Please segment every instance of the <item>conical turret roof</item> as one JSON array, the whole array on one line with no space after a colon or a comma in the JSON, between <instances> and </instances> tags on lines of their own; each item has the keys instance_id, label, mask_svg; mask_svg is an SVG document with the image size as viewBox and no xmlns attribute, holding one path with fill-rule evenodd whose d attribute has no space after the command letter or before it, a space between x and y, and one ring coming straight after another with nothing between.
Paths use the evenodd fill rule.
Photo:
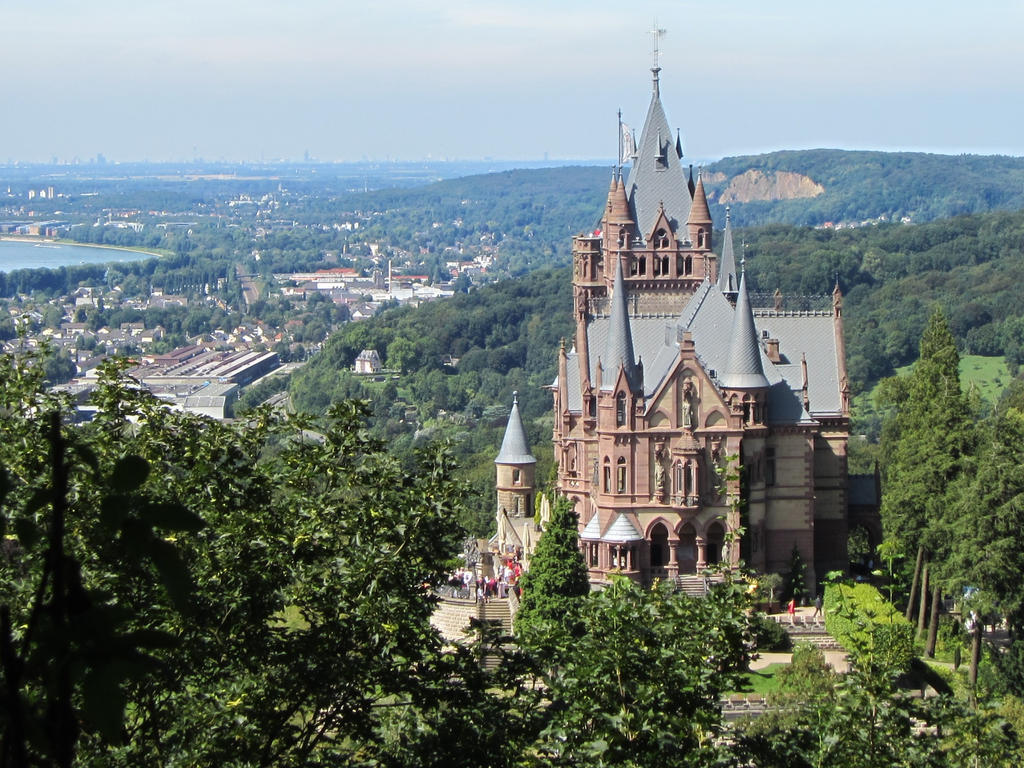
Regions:
<instances>
[{"instance_id":1,"label":"conical turret roof","mask_svg":"<svg viewBox=\"0 0 1024 768\"><path fill-rule=\"evenodd\" d=\"M730 212L727 207L725 228L723 236L723 244L718 277L717 286L721 292L731 299L738 293L738 286Z\"/></svg>"},{"instance_id":2,"label":"conical turret roof","mask_svg":"<svg viewBox=\"0 0 1024 768\"><path fill-rule=\"evenodd\" d=\"M495 464L533 464L537 462L530 452L529 446L518 407L518 393L514 391L512 408L508 420L504 436L498 456L495 460Z\"/></svg>"},{"instance_id":3,"label":"conical turret roof","mask_svg":"<svg viewBox=\"0 0 1024 768\"><path fill-rule=\"evenodd\" d=\"M627 224L631 222L632 218L626 193L624 184L620 175L617 179L613 179L609 191L607 209L607 222L610 224Z\"/></svg>"},{"instance_id":4,"label":"conical turret roof","mask_svg":"<svg viewBox=\"0 0 1024 768\"><path fill-rule=\"evenodd\" d=\"M710 224L712 220L707 201L701 173L699 173L694 191L692 203L687 221L688 224Z\"/></svg>"},{"instance_id":5,"label":"conical turret roof","mask_svg":"<svg viewBox=\"0 0 1024 768\"><path fill-rule=\"evenodd\" d=\"M739 291L732 327L727 367L718 379L725 388L747 389L766 388L770 385L764 373L761 357L761 351L748 294L744 269L741 276Z\"/></svg>"},{"instance_id":6,"label":"conical turret roof","mask_svg":"<svg viewBox=\"0 0 1024 768\"><path fill-rule=\"evenodd\" d=\"M603 368L611 373L607 385L613 382L620 364L624 367L632 389L636 384L636 369L634 349L629 321L621 258L616 260L616 269L610 305L610 319L606 353L602 360Z\"/></svg>"}]
</instances>

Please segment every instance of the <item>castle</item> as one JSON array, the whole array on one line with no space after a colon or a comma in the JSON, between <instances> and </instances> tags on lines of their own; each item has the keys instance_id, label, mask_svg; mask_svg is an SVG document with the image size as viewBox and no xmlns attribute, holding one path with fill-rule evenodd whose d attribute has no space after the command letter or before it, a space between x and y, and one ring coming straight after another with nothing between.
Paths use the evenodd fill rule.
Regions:
<instances>
[{"instance_id":1,"label":"castle","mask_svg":"<svg viewBox=\"0 0 1024 768\"><path fill-rule=\"evenodd\" d=\"M654 66L651 104L625 180L620 163L613 176L599 229L573 238L574 340L559 351L557 379L552 383L557 490L573 501L580 523L580 540L593 585L601 585L611 573L622 573L643 583L697 573L714 564L743 562L761 572L786 572L795 546L808 566L807 583L812 585L828 571L848 569L847 538L852 525L863 525L875 544L881 535L875 506L851 498L846 456L850 429L850 401L844 350L842 297L838 284L823 308L787 311L777 293L772 308L754 308L742 262L737 268L730 220L726 217L720 258L713 251L713 225L702 178L684 173L680 140L674 140L659 95L659 67ZM523 444L515 407L498 461L500 514L530 515L533 458Z\"/></svg>"}]
</instances>

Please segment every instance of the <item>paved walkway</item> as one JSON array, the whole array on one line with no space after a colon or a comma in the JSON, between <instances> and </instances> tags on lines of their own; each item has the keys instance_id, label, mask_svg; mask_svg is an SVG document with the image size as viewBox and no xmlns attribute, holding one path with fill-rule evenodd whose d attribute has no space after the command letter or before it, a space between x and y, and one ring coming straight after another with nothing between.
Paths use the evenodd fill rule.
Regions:
<instances>
[{"instance_id":1,"label":"paved walkway","mask_svg":"<svg viewBox=\"0 0 1024 768\"><path fill-rule=\"evenodd\" d=\"M792 653L771 652L759 653L758 658L750 663L751 672L763 669L773 664L790 664L792 660ZM839 673L849 672L849 662L845 651L834 651L828 650L823 652L826 663Z\"/></svg>"}]
</instances>

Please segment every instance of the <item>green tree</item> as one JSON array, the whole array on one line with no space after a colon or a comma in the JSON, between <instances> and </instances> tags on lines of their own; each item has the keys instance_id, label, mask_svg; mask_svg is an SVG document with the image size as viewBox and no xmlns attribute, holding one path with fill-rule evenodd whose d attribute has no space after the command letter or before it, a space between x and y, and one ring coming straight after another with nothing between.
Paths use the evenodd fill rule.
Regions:
<instances>
[{"instance_id":1,"label":"green tree","mask_svg":"<svg viewBox=\"0 0 1024 768\"><path fill-rule=\"evenodd\" d=\"M577 516L570 501L564 497L557 497L549 522L539 539L528 570L521 578L521 605L515 619L516 632L527 631L530 627L547 622L573 623L582 598L590 592L587 568L579 548Z\"/></svg>"},{"instance_id":2,"label":"green tree","mask_svg":"<svg viewBox=\"0 0 1024 768\"><path fill-rule=\"evenodd\" d=\"M806 571L807 565L800 552L798 546L794 544L791 554L788 573L786 580L786 594L793 599L799 604L807 596Z\"/></svg>"},{"instance_id":3,"label":"green tree","mask_svg":"<svg viewBox=\"0 0 1024 768\"><path fill-rule=\"evenodd\" d=\"M882 444L884 481L881 514L886 537L901 551L919 553L907 609L908 619L914 607L915 592L928 590L919 573L932 559L940 569L948 551L949 541L945 524L951 488L973 446L969 406L961 390L958 371L959 356L943 312L936 308L921 338L919 358L908 378L888 381L885 394L893 413L883 428Z\"/></svg>"},{"instance_id":4,"label":"green tree","mask_svg":"<svg viewBox=\"0 0 1024 768\"><path fill-rule=\"evenodd\" d=\"M731 582L716 586L705 598L690 598L663 581L648 590L621 576L603 590L586 597L581 612L582 632L574 634L553 622L548 624L549 634L543 639L547 653L540 674L547 697L547 723L536 748L545 764L611 766L707 766L725 757L719 699L723 692L738 685L738 673L748 665L750 647L749 596L746 585Z\"/></svg>"},{"instance_id":5,"label":"green tree","mask_svg":"<svg viewBox=\"0 0 1024 768\"><path fill-rule=\"evenodd\" d=\"M90 425L62 427L62 440L75 447L62 537L72 593L63 621L35 634L34 677L5 683L5 692L21 691L27 706L2 709L0 736L6 745L54 711L48 701L84 702L81 712L63 709L62 721L77 731L77 758L106 764L409 765L409 754L434 764L473 765L491 761L505 736L493 697L501 687L466 650L446 649L428 622L434 605L427 585L439 582L462 536L453 522L461 494L448 454L432 448L414 465L397 462L365 430L366 407L352 402L336 406L316 436L307 420L274 421L266 411L256 411L244 425L227 425L171 411L109 368L97 391L98 416ZM42 392L37 365L0 368L6 415L0 461L8 470L3 516L19 534L20 545L0 561L0 580L5 606L5 649L24 640L16 634L31 625L39 576L54 570L38 513L56 496L47 483L50 456L38 422L41 408L60 414L64 402ZM48 675L67 666L76 674L52 696ZM30 754L42 758L49 739L45 732L29 741ZM74 643L70 657L46 639L64 634ZM107 670L103 646L118 664L89 683L91 669ZM399 740L388 738L405 717L412 721ZM89 620L88 605L113 613ZM26 714L24 730L10 718L14 712ZM89 700L111 702L97 710ZM48 663L57 653L66 665ZM501 698L513 710L514 695Z\"/></svg>"}]
</instances>

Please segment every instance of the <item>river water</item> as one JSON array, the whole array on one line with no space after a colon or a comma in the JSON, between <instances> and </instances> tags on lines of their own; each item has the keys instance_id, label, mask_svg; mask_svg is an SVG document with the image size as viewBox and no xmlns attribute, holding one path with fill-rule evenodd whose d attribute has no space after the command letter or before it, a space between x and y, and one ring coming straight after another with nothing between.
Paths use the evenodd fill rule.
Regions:
<instances>
[{"instance_id":1,"label":"river water","mask_svg":"<svg viewBox=\"0 0 1024 768\"><path fill-rule=\"evenodd\" d=\"M83 264L101 264L111 262L125 262L142 260L155 257L145 252L52 243L39 241L18 241L0 240L0 272L8 272L19 269L53 268Z\"/></svg>"}]
</instances>

